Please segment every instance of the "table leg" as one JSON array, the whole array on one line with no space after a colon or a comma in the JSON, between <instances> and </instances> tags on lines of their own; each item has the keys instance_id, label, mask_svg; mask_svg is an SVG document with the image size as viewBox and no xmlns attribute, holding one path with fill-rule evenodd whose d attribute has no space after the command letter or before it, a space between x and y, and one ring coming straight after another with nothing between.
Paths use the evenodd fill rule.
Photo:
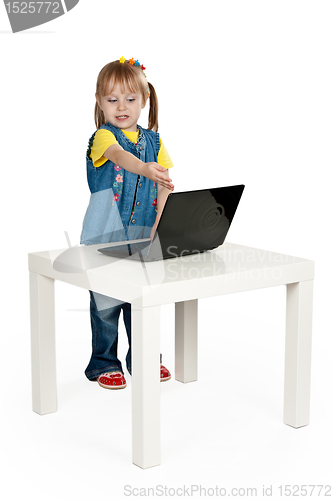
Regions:
<instances>
[{"instance_id":1,"label":"table leg","mask_svg":"<svg viewBox=\"0 0 333 500\"><path fill-rule=\"evenodd\" d=\"M31 349L32 371L32 390L33 410L41 415L57 411L56 363L55 348L55 320L54 297L54 279L30 272L30 310L31 332Z\"/></svg>"},{"instance_id":2,"label":"table leg","mask_svg":"<svg viewBox=\"0 0 333 500\"><path fill-rule=\"evenodd\" d=\"M285 358L285 376L284 399L284 423L296 428L304 426L309 424L310 404L311 353L312 315L313 289L313 280L301 282L287 285L286 337Z\"/></svg>"},{"instance_id":3,"label":"table leg","mask_svg":"<svg viewBox=\"0 0 333 500\"><path fill-rule=\"evenodd\" d=\"M198 299L175 303L175 379L185 383L197 380L197 336L198 314Z\"/></svg>"},{"instance_id":4,"label":"table leg","mask_svg":"<svg viewBox=\"0 0 333 500\"><path fill-rule=\"evenodd\" d=\"M142 308L132 304L132 431L133 463L144 469L161 464L160 423L160 310L160 306Z\"/></svg>"}]
</instances>

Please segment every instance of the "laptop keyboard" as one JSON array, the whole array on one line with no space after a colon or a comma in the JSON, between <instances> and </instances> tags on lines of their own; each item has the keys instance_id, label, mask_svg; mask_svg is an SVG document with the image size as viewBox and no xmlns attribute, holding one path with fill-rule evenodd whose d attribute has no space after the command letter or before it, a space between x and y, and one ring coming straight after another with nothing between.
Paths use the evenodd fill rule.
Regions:
<instances>
[{"instance_id":1,"label":"laptop keyboard","mask_svg":"<svg viewBox=\"0 0 333 500\"><path fill-rule=\"evenodd\" d=\"M147 255L150 247L150 242L143 242L139 243L136 243L127 245L125 246L130 247L130 251L132 255L135 253L141 252L143 256L144 255Z\"/></svg>"},{"instance_id":2,"label":"laptop keyboard","mask_svg":"<svg viewBox=\"0 0 333 500\"><path fill-rule=\"evenodd\" d=\"M150 246L150 240L149 242L145 242L128 244L111 247L103 249L105 251L110 250L110 255L123 257L130 256L136 253L140 252L144 256L148 255L148 253Z\"/></svg>"}]
</instances>

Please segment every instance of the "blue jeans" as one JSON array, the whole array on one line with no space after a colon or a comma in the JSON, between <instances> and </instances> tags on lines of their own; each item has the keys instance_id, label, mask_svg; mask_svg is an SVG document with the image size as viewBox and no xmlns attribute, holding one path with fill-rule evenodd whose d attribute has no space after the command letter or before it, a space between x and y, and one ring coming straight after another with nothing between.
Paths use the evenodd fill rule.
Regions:
<instances>
[{"instance_id":1,"label":"blue jeans","mask_svg":"<svg viewBox=\"0 0 333 500\"><path fill-rule=\"evenodd\" d=\"M117 356L118 338L118 323L121 310L123 310L123 317L128 338L129 348L126 357L126 366L131 375L131 304L90 291L90 311L92 335L92 353L90 361L85 371L85 374L89 380L93 380L103 373L115 371L121 371L123 374L122 365Z\"/></svg>"}]
</instances>

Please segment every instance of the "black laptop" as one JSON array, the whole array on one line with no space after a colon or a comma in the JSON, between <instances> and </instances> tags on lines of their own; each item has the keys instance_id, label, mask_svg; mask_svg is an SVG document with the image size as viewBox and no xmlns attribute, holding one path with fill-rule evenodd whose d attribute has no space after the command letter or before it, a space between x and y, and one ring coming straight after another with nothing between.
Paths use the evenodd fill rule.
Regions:
<instances>
[{"instance_id":1,"label":"black laptop","mask_svg":"<svg viewBox=\"0 0 333 500\"><path fill-rule=\"evenodd\" d=\"M244 189L244 185L232 186L184 192L170 193L167 199L156 230L153 240L148 240L132 243L121 243L120 245L98 249L100 253L119 258L128 258L147 262L178 257L211 250L223 244L234 216Z\"/></svg>"}]
</instances>

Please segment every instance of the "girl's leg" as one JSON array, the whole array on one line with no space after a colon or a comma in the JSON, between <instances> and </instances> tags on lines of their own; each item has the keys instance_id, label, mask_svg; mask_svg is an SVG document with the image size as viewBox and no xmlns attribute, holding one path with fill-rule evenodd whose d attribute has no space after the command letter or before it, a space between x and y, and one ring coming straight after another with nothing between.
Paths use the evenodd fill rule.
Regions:
<instances>
[{"instance_id":1,"label":"girl's leg","mask_svg":"<svg viewBox=\"0 0 333 500\"><path fill-rule=\"evenodd\" d=\"M131 304L129 303L123 303L122 306L123 312L123 316L126 330L128 339L129 347L126 357L126 363L127 369L130 374L132 374L131 365ZM160 354L160 364L162 364L162 354Z\"/></svg>"},{"instance_id":2,"label":"girl's leg","mask_svg":"<svg viewBox=\"0 0 333 500\"><path fill-rule=\"evenodd\" d=\"M90 292L90 311L92 335L92 353L90 361L85 371L86 376L89 380L93 380L103 373L115 371L119 371L123 372L121 363L117 357L118 333L118 322L121 309L123 303L119 300L104 296L95 292Z\"/></svg>"},{"instance_id":3,"label":"girl's leg","mask_svg":"<svg viewBox=\"0 0 333 500\"><path fill-rule=\"evenodd\" d=\"M130 374L132 373L131 368L131 304L129 303L123 303L122 305L124 322L127 334L128 339L129 347L126 357L126 363L127 369Z\"/></svg>"}]
</instances>

